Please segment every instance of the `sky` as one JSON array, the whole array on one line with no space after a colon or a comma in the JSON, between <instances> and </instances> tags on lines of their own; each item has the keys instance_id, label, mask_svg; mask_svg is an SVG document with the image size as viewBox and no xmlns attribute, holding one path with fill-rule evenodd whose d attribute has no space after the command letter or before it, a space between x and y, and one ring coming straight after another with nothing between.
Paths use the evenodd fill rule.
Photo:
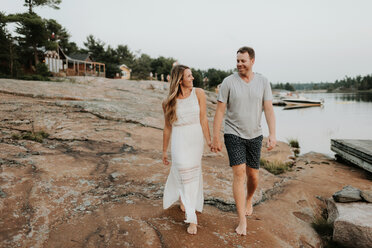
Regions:
<instances>
[{"instance_id":1,"label":"sky","mask_svg":"<svg viewBox=\"0 0 372 248\"><path fill-rule=\"evenodd\" d=\"M256 60L253 70L266 76L271 83L286 82L294 83L325 82L333 82L346 76L353 77L360 75L372 74L372 0L366 0L211 0L93 0L62 0L59 11L46 7L41 7L34 9L41 17L55 19L67 29L71 36L70 40L76 42L80 48L90 33L114 48L120 44L126 45L135 53L145 53L154 58L160 56L176 58L180 63L198 69L204 70L211 68L226 70L236 68L236 51L243 46L252 46L256 51ZM24 12L28 9L23 6L24 0L0 0L0 10L7 14Z\"/></svg>"}]
</instances>

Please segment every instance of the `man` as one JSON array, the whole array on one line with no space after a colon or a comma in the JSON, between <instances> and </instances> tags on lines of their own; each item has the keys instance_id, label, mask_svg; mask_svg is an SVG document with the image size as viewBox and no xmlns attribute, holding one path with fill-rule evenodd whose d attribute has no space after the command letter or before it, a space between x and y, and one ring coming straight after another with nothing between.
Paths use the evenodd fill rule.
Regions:
<instances>
[{"instance_id":1,"label":"man","mask_svg":"<svg viewBox=\"0 0 372 248\"><path fill-rule=\"evenodd\" d=\"M259 74L252 71L255 60L255 53L253 49L249 47L242 47L237 52L237 66L238 72L226 77L223 81L219 90L217 107L214 119L213 130L213 141L211 147L212 152L217 152L222 150L222 146L219 133L221 129L222 122L227 106L227 112L225 120L224 136L225 144L228 153L230 165L233 170L233 193L237 209L239 219L239 223L235 231L240 235L246 235L246 230L247 224L245 216L251 215L253 210L252 201L253 196L258 184L259 175L260 157L262 142L261 118L263 109L269 129L269 134L267 146L268 150L272 149L276 146L275 127L275 117L272 102L272 94L270 84L266 78ZM245 187L247 187L247 197L246 195Z\"/></svg>"}]
</instances>

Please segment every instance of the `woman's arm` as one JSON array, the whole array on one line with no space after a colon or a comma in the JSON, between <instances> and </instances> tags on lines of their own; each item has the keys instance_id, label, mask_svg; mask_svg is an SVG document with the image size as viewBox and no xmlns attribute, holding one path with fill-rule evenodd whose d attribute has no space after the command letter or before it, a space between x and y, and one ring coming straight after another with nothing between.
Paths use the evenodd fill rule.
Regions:
<instances>
[{"instance_id":1,"label":"woman's arm","mask_svg":"<svg viewBox=\"0 0 372 248\"><path fill-rule=\"evenodd\" d=\"M200 110L200 122L202 129L204 137L209 147L210 147L211 143L211 139L209 126L207 116L206 102L206 98L204 90L200 88L196 88L196 94L199 102Z\"/></svg>"},{"instance_id":2,"label":"woman's arm","mask_svg":"<svg viewBox=\"0 0 372 248\"><path fill-rule=\"evenodd\" d=\"M171 125L167 119L165 115L165 106L163 102L163 104L164 120L163 139L163 145L162 160L164 165L169 165L168 156L167 150L168 150L169 143L172 130L172 126Z\"/></svg>"}]
</instances>

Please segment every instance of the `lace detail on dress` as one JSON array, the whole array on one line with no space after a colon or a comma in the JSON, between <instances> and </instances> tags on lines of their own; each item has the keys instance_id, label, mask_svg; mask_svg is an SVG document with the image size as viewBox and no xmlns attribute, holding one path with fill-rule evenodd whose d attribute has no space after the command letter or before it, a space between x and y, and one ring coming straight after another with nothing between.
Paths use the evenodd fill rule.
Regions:
<instances>
[{"instance_id":1,"label":"lace detail on dress","mask_svg":"<svg viewBox=\"0 0 372 248\"><path fill-rule=\"evenodd\" d=\"M186 184L199 180L200 173L200 169L201 169L200 165L195 165L197 166L186 168L179 168L179 175L180 173L181 180L183 184Z\"/></svg>"}]
</instances>

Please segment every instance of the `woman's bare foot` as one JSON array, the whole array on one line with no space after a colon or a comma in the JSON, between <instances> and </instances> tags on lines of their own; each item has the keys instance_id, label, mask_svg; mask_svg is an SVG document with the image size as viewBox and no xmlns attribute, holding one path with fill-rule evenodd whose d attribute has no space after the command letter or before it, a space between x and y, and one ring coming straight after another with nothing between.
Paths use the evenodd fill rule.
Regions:
<instances>
[{"instance_id":1,"label":"woman's bare foot","mask_svg":"<svg viewBox=\"0 0 372 248\"><path fill-rule=\"evenodd\" d=\"M197 234L197 224L191 223L190 224L188 228L187 227L187 232L190 234Z\"/></svg>"},{"instance_id":2,"label":"woman's bare foot","mask_svg":"<svg viewBox=\"0 0 372 248\"><path fill-rule=\"evenodd\" d=\"M246 223L246 219L242 220L241 220L238 226L235 230L238 235L244 235L245 237L246 233L246 229L247 225Z\"/></svg>"},{"instance_id":3,"label":"woman's bare foot","mask_svg":"<svg viewBox=\"0 0 372 248\"><path fill-rule=\"evenodd\" d=\"M180 209L184 212L185 212L185 208L181 200L181 198L179 199L180 205Z\"/></svg>"},{"instance_id":4,"label":"woman's bare foot","mask_svg":"<svg viewBox=\"0 0 372 248\"><path fill-rule=\"evenodd\" d=\"M251 202L247 202L245 215L248 216L252 215L253 211L253 207Z\"/></svg>"}]
</instances>

